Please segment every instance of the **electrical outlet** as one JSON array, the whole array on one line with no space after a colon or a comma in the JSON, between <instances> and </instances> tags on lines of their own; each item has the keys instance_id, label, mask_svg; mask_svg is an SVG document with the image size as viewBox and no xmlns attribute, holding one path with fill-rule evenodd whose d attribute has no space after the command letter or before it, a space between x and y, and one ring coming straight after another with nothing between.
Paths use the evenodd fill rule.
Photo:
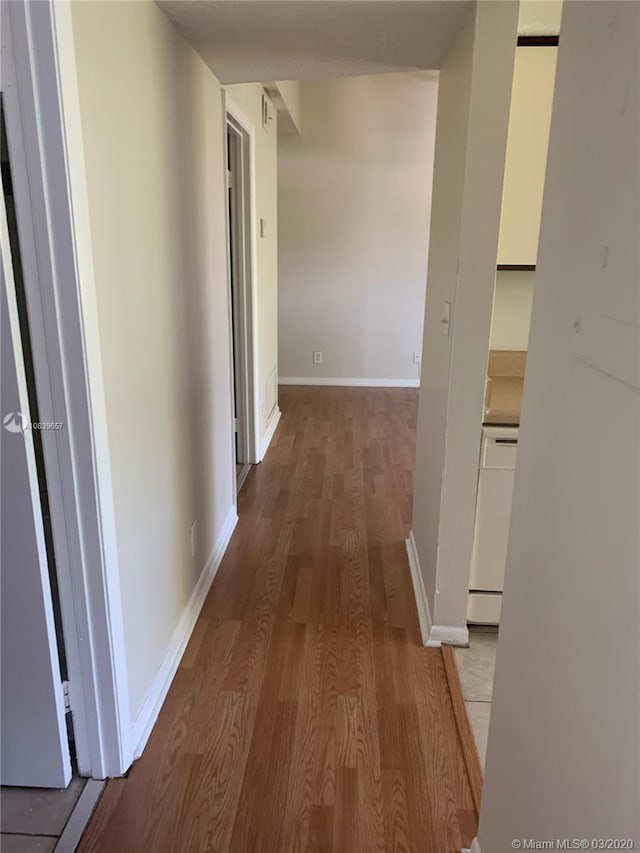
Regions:
<instances>
[{"instance_id":1,"label":"electrical outlet","mask_svg":"<svg viewBox=\"0 0 640 853\"><path fill-rule=\"evenodd\" d=\"M197 544L197 521L194 521L191 526L190 531L190 538L191 558L195 557Z\"/></svg>"},{"instance_id":2,"label":"electrical outlet","mask_svg":"<svg viewBox=\"0 0 640 853\"><path fill-rule=\"evenodd\" d=\"M419 365L421 361L421 353L417 351L413 351L413 364Z\"/></svg>"},{"instance_id":3,"label":"electrical outlet","mask_svg":"<svg viewBox=\"0 0 640 853\"><path fill-rule=\"evenodd\" d=\"M316 364L322 364L323 362L323 352L321 351L313 351L313 363Z\"/></svg>"}]
</instances>

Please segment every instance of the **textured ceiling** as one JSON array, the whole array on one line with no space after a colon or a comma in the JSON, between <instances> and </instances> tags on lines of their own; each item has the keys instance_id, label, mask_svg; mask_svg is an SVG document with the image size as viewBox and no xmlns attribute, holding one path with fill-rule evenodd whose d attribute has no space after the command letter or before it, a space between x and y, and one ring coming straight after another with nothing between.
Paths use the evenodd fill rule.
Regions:
<instances>
[{"instance_id":1,"label":"textured ceiling","mask_svg":"<svg viewBox=\"0 0 640 853\"><path fill-rule=\"evenodd\" d=\"M438 68L472 4L465 0L278 0L158 0L158 4L201 55L222 83L258 82L269 80L313 79L328 77Z\"/></svg>"}]
</instances>

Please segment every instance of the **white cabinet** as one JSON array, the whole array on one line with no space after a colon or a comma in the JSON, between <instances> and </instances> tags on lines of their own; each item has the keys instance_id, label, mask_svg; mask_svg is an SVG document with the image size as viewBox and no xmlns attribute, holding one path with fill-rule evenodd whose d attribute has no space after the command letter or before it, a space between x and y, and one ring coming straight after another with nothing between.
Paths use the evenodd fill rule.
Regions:
<instances>
[{"instance_id":1,"label":"white cabinet","mask_svg":"<svg viewBox=\"0 0 640 853\"><path fill-rule=\"evenodd\" d=\"M518 429L506 427L484 427L479 473L474 540L471 566L469 603L467 617L469 622L488 624L499 624L504 579L518 436Z\"/></svg>"},{"instance_id":2,"label":"white cabinet","mask_svg":"<svg viewBox=\"0 0 640 853\"><path fill-rule=\"evenodd\" d=\"M498 254L498 265L524 265L536 263L549 134L556 68L557 47L520 46L516 51L507 144L501 221Z\"/></svg>"}]
</instances>

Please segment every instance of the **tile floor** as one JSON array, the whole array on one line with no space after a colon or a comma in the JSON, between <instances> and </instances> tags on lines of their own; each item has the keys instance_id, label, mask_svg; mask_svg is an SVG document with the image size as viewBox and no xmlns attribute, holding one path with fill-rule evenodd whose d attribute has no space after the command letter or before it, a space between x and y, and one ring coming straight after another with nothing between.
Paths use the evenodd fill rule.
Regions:
<instances>
[{"instance_id":1,"label":"tile floor","mask_svg":"<svg viewBox=\"0 0 640 853\"><path fill-rule=\"evenodd\" d=\"M0 790L0 850L4 853L52 853L86 784L86 780L74 776L68 788L63 790L4 787Z\"/></svg>"},{"instance_id":2,"label":"tile floor","mask_svg":"<svg viewBox=\"0 0 640 853\"><path fill-rule=\"evenodd\" d=\"M469 648L456 648L454 652L468 714L483 768L485 763L493 686L498 632L497 628L481 627L469 627Z\"/></svg>"}]
</instances>

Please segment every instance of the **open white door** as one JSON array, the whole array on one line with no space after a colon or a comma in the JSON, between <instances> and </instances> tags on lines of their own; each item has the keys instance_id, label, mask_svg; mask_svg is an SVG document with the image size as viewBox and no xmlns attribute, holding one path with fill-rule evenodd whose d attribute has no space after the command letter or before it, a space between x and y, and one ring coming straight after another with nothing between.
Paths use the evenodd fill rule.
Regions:
<instances>
[{"instance_id":1,"label":"open white door","mask_svg":"<svg viewBox=\"0 0 640 853\"><path fill-rule=\"evenodd\" d=\"M1 416L1 531L0 595L1 603L1 732L0 781L2 785L49 787L66 787L72 776L61 679L32 433L25 425L30 419L6 215L4 203L0 206L1 296Z\"/></svg>"}]
</instances>

